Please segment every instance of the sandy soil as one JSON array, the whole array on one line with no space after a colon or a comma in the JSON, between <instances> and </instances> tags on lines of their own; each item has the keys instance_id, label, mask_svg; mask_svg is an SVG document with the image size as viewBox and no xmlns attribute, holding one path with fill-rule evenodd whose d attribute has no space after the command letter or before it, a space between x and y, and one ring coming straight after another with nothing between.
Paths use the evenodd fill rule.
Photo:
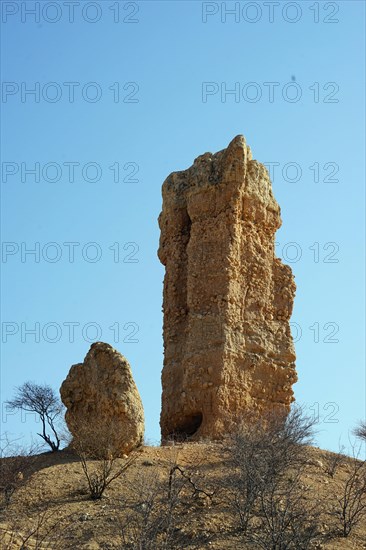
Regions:
<instances>
[{"instance_id":1,"label":"sandy soil","mask_svg":"<svg viewBox=\"0 0 366 550\"><path fill-rule=\"evenodd\" d=\"M211 497L199 492L196 496L191 486L187 490L180 511L176 529L180 532L183 548L226 550L256 548L244 544L220 488L229 472L227 450L223 444L205 443L185 443L172 446L156 447L143 447L136 454L136 459L126 472L109 486L102 499L93 501L88 498L86 482L79 459L67 450L39 455L33 460L30 472L22 485L14 494L8 507L2 510L0 521L0 545L4 550L27 549L87 549L92 550L129 548L122 541L121 531L126 520L126 510L132 504L138 507L142 488L153 487L156 480L168 481L170 469L174 463L181 465L189 474L198 487L209 494L216 493ZM324 532L328 530L333 521L325 512L334 494L339 494L339 487L351 468L351 463L341 465L333 479L326 471L327 460L332 454L309 446L307 463L301 479L307 499L312 498L312 504L319 504L321 511L321 525ZM314 548L336 550L366 549L366 522L353 530L347 539L341 537L319 543Z\"/></svg>"}]
</instances>

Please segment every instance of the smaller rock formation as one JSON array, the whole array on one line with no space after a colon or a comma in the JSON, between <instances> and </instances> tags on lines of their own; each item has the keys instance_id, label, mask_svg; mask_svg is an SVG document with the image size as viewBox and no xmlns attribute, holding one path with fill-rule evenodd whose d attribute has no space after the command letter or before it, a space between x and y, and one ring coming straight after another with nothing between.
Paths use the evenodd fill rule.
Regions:
<instances>
[{"instance_id":1,"label":"smaller rock formation","mask_svg":"<svg viewBox=\"0 0 366 550\"><path fill-rule=\"evenodd\" d=\"M75 438L80 426L105 426L112 438L111 445L117 455L121 456L128 453L142 443L144 432L144 415L142 402L131 372L130 366L125 357L108 344L97 342L92 345L83 362L72 366L60 389L61 399L67 409L65 417L70 432Z\"/></svg>"}]
</instances>

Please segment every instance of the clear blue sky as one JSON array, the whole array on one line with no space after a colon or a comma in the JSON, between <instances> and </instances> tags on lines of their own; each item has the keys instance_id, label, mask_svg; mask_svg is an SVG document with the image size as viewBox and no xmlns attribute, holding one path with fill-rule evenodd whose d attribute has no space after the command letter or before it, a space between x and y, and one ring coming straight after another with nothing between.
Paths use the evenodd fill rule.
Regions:
<instances>
[{"instance_id":1,"label":"clear blue sky","mask_svg":"<svg viewBox=\"0 0 366 550\"><path fill-rule=\"evenodd\" d=\"M273 190L282 210L283 225L277 235L278 253L292 266L298 286L293 317L299 379L294 389L297 400L320 416L318 445L336 450L341 436L346 444L348 431L365 415L364 298L364 119L364 1L324 2L237 3L240 12L226 14L220 2L83 2L78 6L67 5L63 2L39 2L39 16L30 14L36 2L2 2L2 279L2 399L10 399L14 387L29 379L59 387L73 363L81 362L94 338L111 343L129 359L145 407L147 440L159 441L160 379L163 357L161 304L164 271L157 257L162 182L170 172L187 168L200 153L223 149L236 134L244 134L256 160L275 163ZM2 430L28 437L38 429L32 418L2 412ZM38 163L39 176L26 172ZM35 326L40 336L25 332ZM225 3L227 11L235 7L235 2ZM36 248L36 256L24 252ZM33 88L37 95L25 92Z\"/></svg>"}]
</instances>

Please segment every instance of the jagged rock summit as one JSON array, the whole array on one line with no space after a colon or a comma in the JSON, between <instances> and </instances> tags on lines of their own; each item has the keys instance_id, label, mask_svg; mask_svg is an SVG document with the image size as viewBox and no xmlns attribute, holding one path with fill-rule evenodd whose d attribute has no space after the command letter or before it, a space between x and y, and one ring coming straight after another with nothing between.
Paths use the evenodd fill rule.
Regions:
<instances>
[{"instance_id":1,"label":"jagged rock summit","mask_svg":"<svg viewBox=\"0 0 366 550\"><path fill-rule=\"evenodd\" d=\"M161 233L158 255L165 268L163 300L164 322L164 365L162 375L162 397L161 430L163 440L170 437L199 439L205 437L220 438L233 430L244 413L288 412L293 396L292 385L297 379L295 368L295 353L289 324L296 287L291 269L275 256L275 233L281 224L280 209L273 195L271 182L265 166L254 160L243 136L236 136L226 149L214 154L206 153L198 157L189 169L169 174L162 187L163 205L159 220Z\"/></svg>"},{"instance_id":2,"label":"jagged rock summit","mask_svg":"<svg viewBox=\"0 0 366 550\"><path fill-rule=\"evenodd\" d=\"M72 366L60 389L61 398L67 409L65 417L70 431L75 437L79 429L87 423L91 427L105 424L114 440L109 443L120 456L129 452L142 443L144 434L144 415L142 402L131 372L130 365L125 357L108 344L100 342L92 344L83 362Z\"/></svg>"}]
</instances>

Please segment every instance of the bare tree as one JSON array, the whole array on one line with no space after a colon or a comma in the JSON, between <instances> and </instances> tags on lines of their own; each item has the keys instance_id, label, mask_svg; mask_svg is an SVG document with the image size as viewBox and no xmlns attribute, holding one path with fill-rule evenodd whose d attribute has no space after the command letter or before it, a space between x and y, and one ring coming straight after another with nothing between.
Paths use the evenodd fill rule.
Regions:
<instances>
[{"instance_id":1,"label":"bare tree","mask_svg":"<svg viewBox=\"0 0 366 550\"><path fill-rule=\"evenodd\" d=\"M113 421L108 424L101 421L86 422L80 423L73 430L74 438L71 444L71 448L74 449L80 461L84 474L86 478L91 499L96 500L101 498L104 492L111 483L121 476L134 461L136 457L134 452L128 457L121 458L120 450L115 447L114 443L114 431Z\"/></svg>"},{"instance_id":2,"label":"bare tree","mask_svg":"<svg viewBox=\"0 0 366 550\"><path fill-rule=\"evenodd\" d=\"M62 403L54 390L47 384L40 385L29 381L16 388L16 393L13 399L6 402L11 410L19 409L24 411L36 413L39 417L42 427L42 433L37 433L51 449L53 453L58 450L61 442L57 429L57 423L60 419L63 409ZM51 436L48 432L49 428L51 431Z\"/></svg>"}]
</instances>

